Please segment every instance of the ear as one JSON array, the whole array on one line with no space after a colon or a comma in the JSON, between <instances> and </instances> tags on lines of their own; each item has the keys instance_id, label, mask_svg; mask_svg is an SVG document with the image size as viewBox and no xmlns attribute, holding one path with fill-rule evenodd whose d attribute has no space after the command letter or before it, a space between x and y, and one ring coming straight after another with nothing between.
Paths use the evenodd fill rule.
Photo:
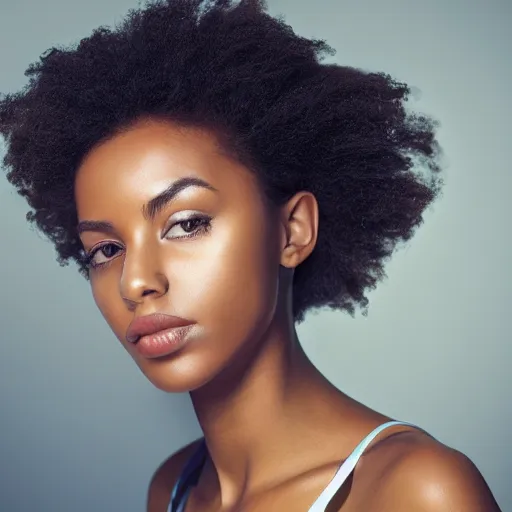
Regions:
<instances>
[{"instance_id":1,"label":"ear","mask_svg":"<svg viewBox=\"0 0 512 512\"><path fill-rule=\"evenodd\" d=\"M281 254L281 265L288 268L295 268L307 258L312 252L316 244L318 232L318 204L313 194L309 192L301 191L294 195L282 208L281 215L282 231Z\"/></svg>"}]
</instances>

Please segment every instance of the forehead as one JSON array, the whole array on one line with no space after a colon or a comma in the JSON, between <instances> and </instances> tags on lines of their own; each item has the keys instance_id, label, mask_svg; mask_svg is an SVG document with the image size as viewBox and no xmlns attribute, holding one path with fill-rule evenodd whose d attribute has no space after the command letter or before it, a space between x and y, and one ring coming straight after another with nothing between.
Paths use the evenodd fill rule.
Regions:
<instances>
[{"instance_id":1,"label":"forehead","mask_svg":"<svg viewBox=\"0 0 512 512\"><path fill-rule=\"evenodd\" d=\"M213 134L205 130L174 125L168 122L150 120L141 122L103 142L89 152L78 169L75 181L75 194L79 215L102 205L122 204L127 201L138 202L145 202L161 192L177 179L184 177L196 177L205 180L225 195L234 194L250 195L259 192L255 176L239 162L227 154Z\"/></svg>"}]
</instances>

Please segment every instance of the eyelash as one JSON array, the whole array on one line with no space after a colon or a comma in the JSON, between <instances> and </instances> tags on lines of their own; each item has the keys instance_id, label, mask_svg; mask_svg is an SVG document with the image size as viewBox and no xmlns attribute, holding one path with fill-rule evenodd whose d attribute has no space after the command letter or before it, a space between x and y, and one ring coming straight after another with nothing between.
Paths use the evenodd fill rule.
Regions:
<instances>
[{"instance_id":1,"label":"eyelash","mask_svg":"<svg viewBox=\"0 0 512 512\"><path fill-rule=\"evenodd\" d=\"M197 237L210 231L211 227L211 217L204 215L195 215L186 219L173 223L167 230L164 236L164 239L171 229L176 226L182 226L188 223L198 223L198 227L188 234L171 238L169 240L189 239ZM114 246L121 249L118 243L104 242L92 248L85 256L85 265L90 269L97 269L108 266L116 257L117 253L105 262L99 263L94 263L93 260L96 254L103 249L110 246Z\"/></svg>"}]
</instances>

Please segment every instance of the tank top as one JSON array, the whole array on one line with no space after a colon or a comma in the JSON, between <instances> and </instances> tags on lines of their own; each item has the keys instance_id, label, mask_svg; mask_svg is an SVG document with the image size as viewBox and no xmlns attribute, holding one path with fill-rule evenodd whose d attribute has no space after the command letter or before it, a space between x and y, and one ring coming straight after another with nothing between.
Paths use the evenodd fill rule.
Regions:
<instances>
[{"instance_id":1,"label":"tank top","mask_svg":"<svg viewBox=\"0 0 512 512\"><path fill-rule=\"evenodd\" d=\"M384 430L391 427L400 425L419 428L409 423L400 421L390 421L379 426L375 429L362 440L344 462L340 465L332 479L308 510L308 512L325 512L325 509L355 468L360 458L366 449L377 436ZM207 456L207 450L204 438L197 449L188 461L183 470L172 491L168 512L184 512L188 497L192 489L197 483Z\"/></svg>"}]
</instances>

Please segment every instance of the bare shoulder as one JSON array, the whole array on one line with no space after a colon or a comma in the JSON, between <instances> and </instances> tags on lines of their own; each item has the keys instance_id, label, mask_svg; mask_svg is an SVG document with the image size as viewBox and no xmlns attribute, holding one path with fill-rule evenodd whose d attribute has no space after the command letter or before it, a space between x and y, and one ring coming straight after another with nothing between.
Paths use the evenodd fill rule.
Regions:
<instances>
[{"instance_id":1,"label":"bare shoulder","mask_svg":"<svg viewBox=\"0 0 512 512\"><path fill-rule=\"evenodd\" d=\"M374 492L367 510L383 512L408 512L412 510L424 512L501 512L489 488L480 472L469 458L456 450L450 448L420 432L407 432L400 435L392 436L375 446L374 454L370 454L380 467L379 476L373 479Z\"/></svg>"},{"instance_id":2,"label":"bare shoulder","mask_svg":"<svg viewBox=\"0 0 512 512\"><path fill-rule=\"evenodd\" d=\"M199 439L182 448L166 459L156 470L151 479L148 490L147 503L147 512L166 512L169 504L171 492L174 485L178 479L186 463L196 450L201 440Z\"/></svg>"}]
</instances>

